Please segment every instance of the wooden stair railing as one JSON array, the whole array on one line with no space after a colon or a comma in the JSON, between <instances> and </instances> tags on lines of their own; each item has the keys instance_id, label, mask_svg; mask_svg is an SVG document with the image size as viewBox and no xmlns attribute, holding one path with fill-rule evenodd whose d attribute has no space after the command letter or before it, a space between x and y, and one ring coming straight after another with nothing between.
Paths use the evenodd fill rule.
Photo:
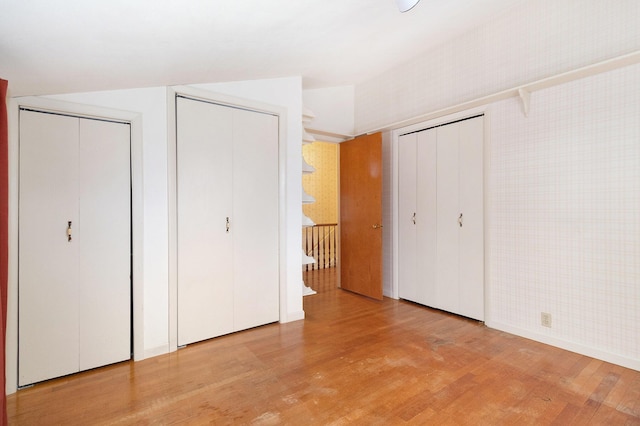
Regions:
<instances>
[{"instance_id":1,"label":"wooden stair railing","mask_svg":"<svg viewBox=\"0 0 640 426\"><path fill-rule=\"evenodd\" d=\"M337 266L337 252L338 246L337 235L337 223L330 224L318 224L311 227L304 228L303 233L303 245L306 255L314 258L316 262L312 264L305 265L305 271L330 268Z\"/></svg>"}]
</instances>

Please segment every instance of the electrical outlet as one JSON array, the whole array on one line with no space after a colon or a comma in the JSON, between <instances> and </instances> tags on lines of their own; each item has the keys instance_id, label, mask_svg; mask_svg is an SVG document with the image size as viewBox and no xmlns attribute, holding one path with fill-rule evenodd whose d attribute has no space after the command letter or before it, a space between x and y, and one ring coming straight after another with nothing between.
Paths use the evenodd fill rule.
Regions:
<instances>
[{"instance_id":1,"label":"electrical outlet","mask_svg":"<svg viewBox=\"0 0 640 426\"><path fill-rule=\"evenodd\" d=\"M550 313L541 312L541 324L542 326L551 328L552 322L552 317Z\"/></svg>"}]
</instances>

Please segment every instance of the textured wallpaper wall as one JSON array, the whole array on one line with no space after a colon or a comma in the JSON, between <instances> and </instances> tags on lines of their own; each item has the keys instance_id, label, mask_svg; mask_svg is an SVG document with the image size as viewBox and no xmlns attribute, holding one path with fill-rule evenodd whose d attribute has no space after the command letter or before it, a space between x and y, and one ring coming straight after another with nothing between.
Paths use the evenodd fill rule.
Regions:
<instances>
[{"instance_id":1,"label":"textured wallpaper wall","mask_svg":"<svg viewBox=\"0 0 640 426\"><path fill-rule=\"evenodd\" d=\"M317 170L313 173L303 175L303 186L306 192L311 195L316 199L315 203L303 205L303 212L317 224L338 223L338 217L338 144L322 142L314 142L314 143L303 146L303 154L305 161Z\"/></svg>"},{"instance_id":2,"label":"textured wallpaper wall","mask_svg":"<svg viewBox=\"0 0 640 426\"><path fill-rule=\"evenodd\" d=\"M491 106L491 119L489 193L489 235L490 241L489 318L498 325L542 335L634 360L640 369L640 64L629 67L537 92L532 95L529 117L524 117L517 99L502 101ZM541 311L552 314L552 328L541 326Z\"/></svg>"},{"instance_id":3,"label":"textured wallpaper wall","mask_svg":"<svg viewBox=\"0 0 640 426\"><path fill-rule=\"evenodd\" d=\"M487 190L488 248L485 254L489 271L486 289L487 325L640 369L640 64L533 93L529 118L524 117L520 100L515 98L489 105ZM434 50L417 54L412 61L356 86L356 134L364 132L604 60L640 50L640 0L539 0L520 3L489 23ZM552 314L552 328L541 327L541 312ZM385 240L385 253L392 251L390 239Z\"/></svg>"},{"instance_id":4,"label":"textured wallpaper wall","mask_svg":"<svg viewBox=\"0 0 640 426\"><path fill-rule=\"evenodd\" d=\"M640 49L640 0L537 0L522 2L487 24L433 50L418 52L413 60L364 83L355 86L355 125L357 134L504 90Z\"/></svg>"}]
</instances>

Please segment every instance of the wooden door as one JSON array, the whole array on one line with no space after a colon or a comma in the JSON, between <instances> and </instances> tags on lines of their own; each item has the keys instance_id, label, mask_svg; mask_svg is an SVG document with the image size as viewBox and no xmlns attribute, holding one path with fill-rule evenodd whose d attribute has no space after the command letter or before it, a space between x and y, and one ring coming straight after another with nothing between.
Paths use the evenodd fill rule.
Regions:
<instances>
[{"instance_id":1,"label":"wooden door","mask_svg":"<svg viewBox=\"0 0 640 426\"><path fill-rule=\"evenodd\" d=\"M78 241L68 241L67 234L68 221L74 229L78 230L78 151L79 131L78 118L27 111L20 111L19 250L19 386L77 372L79 367L79 352L78 329L79 325L78 282Z\"/></svg>"},{"instance_id":2,"label":"wooden door","mask_svg":"<svg viewBox=\"0 0 640 426\"><path fill-rule=\"evenodd\" d=\"M361 136L340 144L340 252L341 288L379 300L383 299L382 288L382 138L380 132L372 135Z\"/></svg>"},{"instance_id":3,"label":"wooden door","mask_svg":"<svg viewBox=\"0 0 640 426\"><path fill-rule=\"evenodd\" d=\"M177 97L177 212L178 336L178 345L184 345L233 332L233 256L232 229L235 225L232 215L232 191L233 109L211 103Z\"/></svg>"}]
</instances>

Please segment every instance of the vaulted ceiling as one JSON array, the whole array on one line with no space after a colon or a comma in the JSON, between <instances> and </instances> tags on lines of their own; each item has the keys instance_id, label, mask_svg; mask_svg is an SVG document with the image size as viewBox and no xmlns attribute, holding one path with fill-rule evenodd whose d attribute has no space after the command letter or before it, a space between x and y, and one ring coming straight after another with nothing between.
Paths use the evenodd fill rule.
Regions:
<instances>
[{"instance_id":1,"label":"vaulted ceiling","mask_svg":"<svg viewBox=\"0 0 640 426\"><path fill-rule=\"evenodd\" d=\"M9 79L11 95L49 94L181 84L302 76L304 89L357 84L459 35L487 22L522 0L423 0L409 12L399 13L394 0L26 0L6 0L0 7L0 78Z\"/></svg>"}]
</instances>

